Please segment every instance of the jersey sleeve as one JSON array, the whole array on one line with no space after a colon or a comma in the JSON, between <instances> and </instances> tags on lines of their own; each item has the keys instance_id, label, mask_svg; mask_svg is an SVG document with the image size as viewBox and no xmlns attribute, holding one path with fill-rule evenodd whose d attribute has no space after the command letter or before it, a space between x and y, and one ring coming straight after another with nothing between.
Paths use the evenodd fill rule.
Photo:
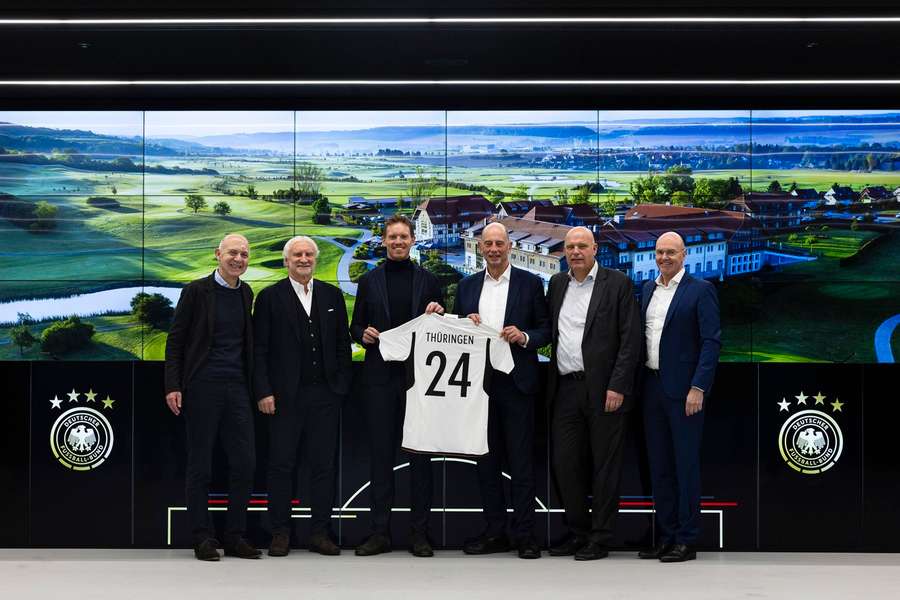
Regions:
<instances>
[{"instance_id":1,"label":"jersey sleeve","mask_svg":"<svg viewBox=\"0 0 900 600\"><path fill-rule=\"evenodd\" d=\"M499 338L490 339L490 360L493 368L507 374L512 371L515 366L510 347L508 342Z\"/></svg>"},{"instance_id":2,"label":"jersey sleeve","mask_svg":"<svg viewBox=\"0 0 900 600\"><path fill-rule=\"evenodd\" d=\"M418 326L420 322L421 316L398 327L380 333L379 338L379 350L384 361L402 361L408 358L411 348L411 342L412 334Z\"/></svg>"}]
</instances>

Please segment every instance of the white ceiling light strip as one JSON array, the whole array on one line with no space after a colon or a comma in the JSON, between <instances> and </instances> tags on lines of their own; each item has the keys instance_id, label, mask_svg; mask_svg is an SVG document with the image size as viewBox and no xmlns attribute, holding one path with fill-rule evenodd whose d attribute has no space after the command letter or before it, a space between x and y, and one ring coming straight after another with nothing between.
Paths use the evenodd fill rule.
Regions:
<instances>
[{"instance_id":1,"label":"white ceiling light strip","mask_svg":"<svg viewBox=\"0 0 900 600\"><path fill-rule=\"evenodd\" d=\"M740 79L662 80L644 79L571 79L561 80L543 79L521 80L416 80L412 79L394 80L375 80L371 79L349 80L283 80L246 80L242 79L228 80L204 79L171 80L161 79L133 80L0 80L0 86L289 86L303 87L324 86L334 87L341 86L664 86L668 87L703 86L891 86L900 85L900 79L766 79L752 80Z\"/></svg>"},{"instance_id":2,"label":"white ceiling light strip","mask_svg":"<svg viewBox=\"0 0 900 600\"><path fill-rule=\"evenodd\" d=\"M765 24L788 23L792 24L863 23L900 23L900 16L826 17L721 17L714 16L700 17L660 17L474 17L402 18L178 18L88 18L54 19L0 18L0 25L29 26L77 26L96 25L100 26L143 25L369 25L461 24L675 24L731 23L738 24L756 23Z\"/></svg>"}]
</instances>

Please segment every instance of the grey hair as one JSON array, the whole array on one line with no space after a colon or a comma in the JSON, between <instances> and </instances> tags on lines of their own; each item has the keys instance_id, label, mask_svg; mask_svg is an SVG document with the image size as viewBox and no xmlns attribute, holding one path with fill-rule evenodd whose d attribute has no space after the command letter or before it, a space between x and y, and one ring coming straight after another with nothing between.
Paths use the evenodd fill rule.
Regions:
<instances>
[{"instance_id":1,"label":"grey hair","mask_svg":"<svg viewBox=\"0 0 900 600\"><path fill-rule=\"evenodd\" d=\"M218 250L221 251L224 249L224 245L225 241L229 238L236 237L242 239L247 245L249 248L249 243L248 239L244 236L240 234L234 233L229 233L224 236L221 240L218 245Z\"/></svg>"},{"instance_id":2,"label":"grey hair","mask_svg":"<svg viewBox=\"0 0 900 600\"><path fill-rule=\"evenodd\" d=\"M315 251L315 257L317 258L319 255L319 250L318 246L314 240L307 236L302 235L298 236L295 236L288 240L285 245L283 249L283 258L287 260L291 246L295 243L300 242L306 242L312 245Z\"/></svg>"}]
</instances>

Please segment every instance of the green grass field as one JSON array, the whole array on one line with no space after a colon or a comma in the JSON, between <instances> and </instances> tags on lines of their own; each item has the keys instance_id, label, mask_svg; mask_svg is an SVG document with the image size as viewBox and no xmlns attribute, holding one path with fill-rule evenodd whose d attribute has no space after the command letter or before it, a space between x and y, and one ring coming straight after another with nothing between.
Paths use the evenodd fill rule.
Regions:
<instances>
[{"instance_id":1,"label":"green grass field","mask_svg":"<svg viewBox=\"0 0 900 600\"><path fill-rule=\"evenodd\" d=\"M799 238L794 241L788 240L791 236L787 234L771 237L771 241L780 242L786 250L808 251L820 257L835 259L845 258L854 255L865 242L878 237L879 233L868 231L830 230L824 231L814 228L810 231L799 232L795 235ZM815 237L815 241L807 245L804 240L809 236Z\"/></svg>"}]
</instances>

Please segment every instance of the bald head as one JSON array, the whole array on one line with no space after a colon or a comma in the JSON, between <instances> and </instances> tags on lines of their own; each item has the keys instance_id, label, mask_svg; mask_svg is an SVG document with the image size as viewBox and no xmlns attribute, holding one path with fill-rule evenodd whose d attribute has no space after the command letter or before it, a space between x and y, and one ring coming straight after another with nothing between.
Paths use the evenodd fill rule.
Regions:
<instances>
[{"instance_id":1,"label":"bald head","mask_svg":"<svg viewBox=\"0 0 900 600\"><path fill-rule=\"evenodd\" d=\"M587 227L575 227L568 231L565 237L564 248L566 259L573 276L579 281L583 281L594 266L597 247L593 234Z\"/></svg>"},{"instance_id":2,"label":"bald head","mask_svg":"<svg viewBox=\"0 0 900 600\"><path fill-rule=\"evenodd\" d=\"M216 259L218 263L218 270L223 279L231 285L236 286L239 278L247 269L249 261L249 242L245 236L238 234L227 234L220 242L215 251Z\"/></svg>"},{"instance_id":3,"label":"bald head","mask_svg":"<svg viewBox=\"0 0 900 600\"><path fill-rule=\"evenodd\" d=\"M655 255L657 264L663 284L668 285L669 281L682 270L686 255L685 245L683 239L678 233L670 231L663 234L657 239Z\"/></svg>"},{"instance_id":4,"label":"bald head","mask_svg":"<svg viewBox=\"0 0 900 600\"><path fill-rule=\"evenodd\" d=\"M507 230L505 226L498 222L492 222L483 229L480 242L480 249L481 253L484 258L489 274L497 280L507 268L509 264L509 255L511 247Z\"/></svg>"}]
</instances>

